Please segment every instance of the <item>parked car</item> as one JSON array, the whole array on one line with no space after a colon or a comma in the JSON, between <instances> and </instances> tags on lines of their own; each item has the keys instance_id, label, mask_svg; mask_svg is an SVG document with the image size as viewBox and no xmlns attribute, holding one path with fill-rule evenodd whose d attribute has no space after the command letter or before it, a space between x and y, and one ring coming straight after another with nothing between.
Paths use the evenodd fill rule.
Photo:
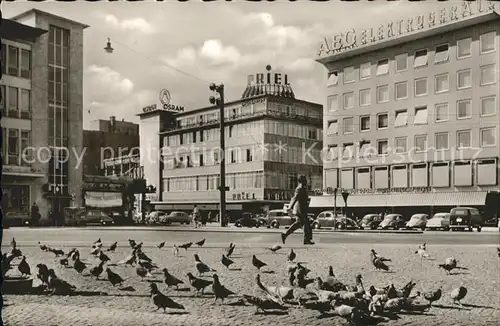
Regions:
<instances>
[{"instance_id":1,"label":"parked car","mask_svg":"<svg viewBox=\"0 0 500 326\"><path fill-rule=\"evenodd\" d=\"M441 229L445 231L449 231L450 227L450 213L435 213L433 217L428 220L426 225L426 229L431 230L436 230Z\"/></svg>"},{"instance_id":2,"label":"parked car","mask_svg":"<svg viewBox=\"0 0 500 326\"><path fill-rule=\"evenodd\" d=\"M362 219L360 223L360 227L363 229L370 229L374 230L378 228L378 227L382 221L383 220L381 215L377 214L366 214Z\"/></svg>"},{"instance_id":3,"label":"parked car","mask_svg":"<svg viewBox=\"0 0 500 326\"><path fill-rule=\"evenodd\" d=\"M380 222L379 228L384 229L392 229L397 230L406 226L406 221L402 215L400 214L389 214L384 217L384 218L381 223Z\"/></svg>"},{"instance_id":4,"label":"parked car","mask_svg":"<svg viewBox=\"0 0 500 326\"><path fill-rule=\"evenodd\" d=\"M152 211L146 215L145 222L146 224L150 224L152 225L161 223L161 218L166 215L166 213L161 211Z\"/></svg>"},{"instance_id":5,"label":"parked car","mask_svg":"<svg viewBox=\"0 0 500 326\"><path fill-rule=\"evenodd\" d=\"M105 226L114 225L115 223L113 219L106 213L100 210L87 210L81 217L79 222L78 224L82 226L87 225L97 224Z\"/></svg>"},{"instance_id":6,"label":"parked car","mask_svg":"<svg viewBox=\"0 0 500 326\"><path fill-rule=\"evenodd\" d=\"M167 215L167 214L161 216L160 219L160 223L162 224L166 224L168 225L172 223L189 224L191 223L192 219L191 215L181 211L172 211L171 213Z\"/></svg>"},{"instance_id":7,"label":"parked car","mask_svg":"<svg viewBox=\"0 0 500 326\"><path fill-rule=\"evenodd\" d=\"M358 227L357 223L352 219L338 214L336 218L333 211L325 211L320 213L312 223L313 228L318 229L325 227L330 227L338 229L357 229Z\"/></svg>"},{"instance_id":8,"label":"parked car","mask_svg":"<svg viewBox=\"0 0 500 326\"><path fill-rule=\"evenodd\" d=\"M455 207L450 212L450 227L452 231L464 230L468 230L472 233L474 226L478 232L481 232L483 222L482 217L478 209L474 208L466 207Z\"/></svg>"},{"instance_id":9,"label":"parked car","mask_svg":"<svg viewBox=\"0 0 500 326\"><path fill-rule=\"evenodd\" d=\"M10 212L4 215L3 221L3 225L5 228L19 226L28 226L31 224L31 220L29 216L27 215L20 216L18 213Z\"/></svg>"},{"instance_id":10,"label":"parked car","mask_svg":"<svg viewBox=\"0 0 500 326\"><path fill-rule=\"evenodd\" d=\"M261 226L265 226L267 223L265 219L264 218L260 218L255 215L254 214L246 212L242 214L241 218L237 219L234 224L237 227L255 227L257 228Z\"/></svg>"},{"instance_id":11,"label":"parked car","mask_svg":"<svg viewBox=\"0 0 500 326\"><path fill-rule=\"evenodd\" d=\"M423 232L426 228L427 220L430 218L427 214L414 214L406 224L406 228L409 229L415 229L413 228L421 229Z\"/></svg>"},{"instance_id":12,"label":"parked car","mask_svg":"<svg viewBox=\"0 0 500 326\"><path fill-rule=\"evenodd\" d=\"M267 215L267 223L268 227L277 228L281 226L288 226L294 223L296 218L289 215L282 209L277 209L275 210L270 210Z\"/></svg>"}]
</instances>

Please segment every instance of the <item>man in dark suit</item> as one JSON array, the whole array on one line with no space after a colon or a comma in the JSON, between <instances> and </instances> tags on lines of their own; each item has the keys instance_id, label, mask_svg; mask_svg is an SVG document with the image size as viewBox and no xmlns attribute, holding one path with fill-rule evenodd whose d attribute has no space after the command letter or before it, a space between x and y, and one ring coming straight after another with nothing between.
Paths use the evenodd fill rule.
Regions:
<instances>
[{"instance_id":1,"label":"man in dark suit","mask_svg":"<svg viewBox=\"0 0 500 326\"><path fill-rule=\"evenodd\" d=\"M298 180L299 184L295 190L295 194L291 201L289 209L289 215L293 210L293 214L296 216L296 220L285 233L281 233L281 238L284 245L287 237L295 231L301 227L303 227L304 237L304 245L313 245L312 236L313 238L311 227L307 213L309 204L309 199L307 187L307 179L305 175L299 175Z\"/></svg>"}]
</instances>

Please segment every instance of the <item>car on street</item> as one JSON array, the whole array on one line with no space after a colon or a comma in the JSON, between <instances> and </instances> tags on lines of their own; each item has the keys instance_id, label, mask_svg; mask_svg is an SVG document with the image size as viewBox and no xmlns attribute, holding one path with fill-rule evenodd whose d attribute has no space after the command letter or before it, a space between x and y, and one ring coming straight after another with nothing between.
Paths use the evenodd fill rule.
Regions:
<instances>
[{"instance_id":1,"label":"car on street","mask_svg":"<svg viewBox=\"0 0 500 326\"><path fill-rule=\"evenodd\" d=\"M262 218L259 217L251 213L245 212L244 212L239 219L236 220L234 224L237 227L256 227L256 228L267 225L267 223L266 219Z\"/></svg>"},{"instance_id":2,"label":"car on street","mask_svg":"<svg viewBox=\"0 0 500 326\"><path fill-rule=\"evenodd\" d=\"M406 228L409 229L421 229L423 232L426 228L427 220L430 218L427 214L414 214L406 224Z\"/></svg>"},{"instance_id":3,"label":"car on street","mask_svg":"<svg viewBox=\"0 0 500 326\"><path fill-rule=\"evenodd\" d=\"M267 215L267 225L272 228L278 228L281 226L288 226L294 223L295 219L295 218L286 213L283 209L276 209L274 210L270 210Z\"/></svg>"},{"instance_id":4,"label":"car on street","mask_svg":"<svg viewBox=\"0 0 500 326\"><path fill-rule=\"evenodd\" d=\"M384 218L381 223L380 222L379 228L384 230L389 229L399 230L400 229L405 227L406 225L406 221L402 215L400 214L389 214L384 217Z\"/></svg>"},{"instance_id":5,"label":"car on street","mask_svg":"<svg viewBox=\"0 0 500 326\"><path fill-rule=\"evenodd\" d=\"M334 211L325 211L320 213L312 223L312 228L319 229L323 227L329 227L342 230L345 229L358 229L357 223L352 219L346 217L342 215L338 215L335 217Z\"/></svg>"},{"instance_id":6,"label":"car on street","mask_svg":"<svg viewBox=\"0 0 500 326\"><path fill-rule=\"evenodd\" d=\"M104 211L100 210L96 210L90 209L92 210L87 210L80 218L78 224L82 226L91 225L95 225L110 226L115 224L114 220L106 213Z\"/></svg>"},{"instance_id":7,"label":"car on street","mask_svg":"<svg viewBox=\"0 0 500 326\"><path fill-rule=\"evenodd\" d=\"M148 213L145 218L145 223L148 224L153 225L161 223L161 218L166 215L166 212L160 211L153 211L149 213Z\"/></svg>"},{"instance_id":8,"label":"car on street","mask_svg":"<svg viewBox=\"0 0 500 326\"><path fill-rule=\"evenodd\" d=\"M379 214L367 214L361 219L360 226L363 229L369 229L374 230L378 228L383 219L381 215Z\"/></svg>"},{"instance_id":9,"label":"car on street","mask_svg":"<svg viewBox=\"0 0 500 326\"><path fill-rule=\"evenodd\" d=\"M31 220L29 216L27 214L24 216L20 216L16 213L12 214L9 213L5 214L3 218L3 226L6 227L24 226L28 226L31 224Z\"/></svg>"},{"instance_id":10,"label":"car on street","mask_svg":"<svg viewBox=\"0 0 500 326\"><path fill-rule=\"evenodd\" d=\"M191 215L181 211L173 211L168 214L162 215L160 218L160 223L169 225L173 223L187 224L191 224L192 219Z\"/></svg>"},{"instance_id":11,"label":"car on street","mask_svg":"<svg viewBox=\"0 0 500 326\"><path fill-rule=\"evenodd\" d=\"M483 222L482 217L478 209L474 208L466 207L455 207L450 212L450 227L452 231L465 230L472 232L475 227L479 233L481 231Z\"/></svg>"},{"instance_id":12,"label":"car on street","mask_svg":"<svg viewBox=\"0 0 500 326\"><path fill-rule=\"evenodd\" d=\"M426 228L428 230L437 230L441 229L445 231L449 231L450 227L450 213L437 213L427 221Z\"/></svg>"}]
</instances>

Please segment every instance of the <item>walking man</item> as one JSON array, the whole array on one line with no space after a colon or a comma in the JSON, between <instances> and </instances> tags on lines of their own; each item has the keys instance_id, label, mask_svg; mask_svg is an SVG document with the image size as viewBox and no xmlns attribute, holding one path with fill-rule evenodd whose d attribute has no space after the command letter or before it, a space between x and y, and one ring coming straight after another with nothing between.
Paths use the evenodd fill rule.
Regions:
<instances>
[{"instance_id":1,"label":"walking man","mask_svg":"<svg viewBox=\"0 0 500 326\"><path fill-rule=\"evenodd\" d=\"M39 221L39 208L36 203L35 201L31 207L31 225L33 226L37 226Z\"/></svg>"},{"instance_id":2,"label":"walking man","mask_svg":"<svg viewBox=\"0 0 500 326\"><path fill-rule=\"evenodd\" d=\"M198 205L194 205L193 211L192 213L193 221L196 229L198 227L199 217L199 210L197 206Z\"/></svg>"},{"instance_id":3,"label":"walking man","mask_svg":"<svg viewBox=\"0 0 500 326\"><path fill-rule=\"evenodd\" d=\"M289 228L285 233L281 233L281 237L283 244L285 244L286 238L296 230L303 226L304 238L304 245L313 245L314 243L312 240L312 231L307 214L309 203L309 198L307 188L307 179L305 175L299 175L298 180L299 184L295 190L295 194L291 201L289 209L289 213L291 213L292 209L297 218L295 222Z\"/></svg>"}]
</instances>

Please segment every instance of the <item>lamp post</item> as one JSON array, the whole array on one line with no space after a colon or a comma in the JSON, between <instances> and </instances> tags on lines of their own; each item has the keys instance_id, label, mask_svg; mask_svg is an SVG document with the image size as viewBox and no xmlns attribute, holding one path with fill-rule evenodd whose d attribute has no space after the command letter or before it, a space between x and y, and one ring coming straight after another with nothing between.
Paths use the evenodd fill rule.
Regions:
<instances>
[{"instance_id":1,"label":"lamp post","mask_svg":"<svg viewBox=\"0 0 500 326\"><path fill-rule=\"evenodd\" d=\"M336 219L337 215L337 196L338 188L334 188L333 190L334 200L334 216Z\"/></svg>"},{"instance_id":2,"label":"lamp post","mask_svg":"<svg viewBox=\"0 0 500 326\"><path fill-rule=\"evenodd\" d=\"M59 193L60 189L58 185L52 187L53 197L53 199L52 212L55 226L58 226L60 217L59 204Z\"/></svg>"},{"instance_id":3,"label":"lamp post","mask_svg":"<svg viewBox=\"0 0 500 326\"><path fill-rule=\"evenodd\" d=\"M341 193L345 203L345 217L347 217L347 213L348 207L347 200L349 196L349 193L346 191L344 191Z\"/></svg>"}]
</instances>

